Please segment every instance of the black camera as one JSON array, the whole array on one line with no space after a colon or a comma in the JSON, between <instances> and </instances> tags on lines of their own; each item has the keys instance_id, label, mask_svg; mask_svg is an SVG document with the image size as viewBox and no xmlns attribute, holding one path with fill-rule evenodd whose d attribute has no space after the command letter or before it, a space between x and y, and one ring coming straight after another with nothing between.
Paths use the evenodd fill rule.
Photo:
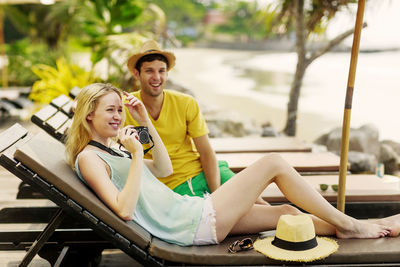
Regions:
<instances>
[{"instance_id":1,"label":"black camera","mask_svg":"<svg viewBox=\"0 0 400 267\"><path fill-rule=\"evenodd\" d=\"M139 139L139 142L142 144L146 144L150 143L150 136L148 130L148 128L144 126L143 126L132 127L135 129L136 129Z\"/></svg>"}]
</instances>

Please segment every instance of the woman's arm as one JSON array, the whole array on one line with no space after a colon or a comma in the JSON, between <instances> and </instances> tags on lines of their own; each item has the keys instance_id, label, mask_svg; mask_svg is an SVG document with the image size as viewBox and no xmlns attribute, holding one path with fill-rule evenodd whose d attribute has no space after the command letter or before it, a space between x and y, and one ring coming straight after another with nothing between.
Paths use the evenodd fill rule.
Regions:
<instances>
[{"instance_id":1,"label":"woman's arm","mask_svg":"<svg viewBox=\"0 0 400 267\"><path fill-rule=\"evenodd\" d=\"M132 220L140 191L140 184L142 172L142 157L139 152L132 154L132 159L126 184L120 192L110 179L110 174L111 172L108 165L95 153L91 151L85 151L81 153L78 162L80 171L85 180L103 202L121 218L125 220Z\"/></svg>"},{"instance_id":2,"label":"woman's arm","mask_svg":"<svg viewBox=\"0 0 400 267\"><path fill-rule=\"evenodd\" d=\"M128 109L131 115L140 125L148 127L149 133L152 136L154 144L152 151L153 160L145 160L147 166L153 174L157 177L165 177L171 175L173 171L172 164L169 157L168 153L159 135L152 123L148 115L145 107L143 103L138 99L130 94L124 92L126 99L127 103L124 104Z\"/></svg>"}]
</instances>

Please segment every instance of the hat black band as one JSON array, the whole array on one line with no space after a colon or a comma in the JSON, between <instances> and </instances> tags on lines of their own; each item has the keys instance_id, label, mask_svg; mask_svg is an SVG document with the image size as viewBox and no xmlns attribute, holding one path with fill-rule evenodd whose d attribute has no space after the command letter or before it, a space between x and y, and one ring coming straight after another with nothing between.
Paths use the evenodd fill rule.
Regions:
<instances>
[{"instance_id":1,"label":"hat black band","mask_svg":"<svg viewBox=\"0 0 400 267\"><path fill-rule=\"evenodd\" d=\"M314 238L313 238L309 240L301 242L294 242L282 240L275 236L274 240L270 243L277 247L282 249L294 251L301 251L311 249L317 246L318 244L315 236Z\"/></svg>"}]
</instances>

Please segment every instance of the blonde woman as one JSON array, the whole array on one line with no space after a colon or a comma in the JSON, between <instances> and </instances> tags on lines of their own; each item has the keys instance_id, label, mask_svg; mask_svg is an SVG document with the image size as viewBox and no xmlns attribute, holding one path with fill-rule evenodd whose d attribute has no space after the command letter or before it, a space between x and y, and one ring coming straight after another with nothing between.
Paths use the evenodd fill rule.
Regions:
<instances>
[{"instance_id":1,"label":"blonde woman","mask_svg":"<svg viewBox=\"0 0 400 267\"><path fill-rule=\"evenodd\" d=\"M276 154L266 156L236 175L211 194L204 198L183 196L173 192L156 178L170 175L173 170L169 157L161 139L151 123L144 106L138 99L127 93L123 102L123 92L109 84L92 84L82 89L78 97L74 120L69 132L66 145L69 164L74 168L80 178L95 191L99 198L123 220L134 220L152 234L166 241L180 245L198 245L217 244L230 234L254 233L275 228L281 214L300 214L299 210L289 205L271 206L254 204L261 193L269 184L274 182L291 202L310 213L316 229L318 235L335 235L340 238L377 238L387 236L398 236L400 227L400 215L369 222L356 220L340 212L333 207L316 191L307 184L297 172ZM147 127L154 141L153 160L143 159L143 149L135 129L130 127L121 128L124 120L124 104L132 117L142 125ZM129 153L111 147L118 141L123 145L123 150Z\"/></svg>"}]
</instances>

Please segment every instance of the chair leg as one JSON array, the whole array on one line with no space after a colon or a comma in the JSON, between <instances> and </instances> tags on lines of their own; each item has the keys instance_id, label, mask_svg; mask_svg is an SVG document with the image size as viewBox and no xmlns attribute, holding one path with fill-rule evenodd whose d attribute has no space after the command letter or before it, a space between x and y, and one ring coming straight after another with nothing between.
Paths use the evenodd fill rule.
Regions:
<instances>
[{"instance_id":1,"label":"chair leg","mask_svg":"<svg viewBox=\"0 0 400 267\"><path fill-rule=\"evenodd\" d=\"M41 233L38 237L37 239L32 245L25 256L24 257L19 266L20 267L26 267L31 262L34 257L39 251L54 232L58 227L64 218L65 216L65 212L60 208L46 227Z\"/></svg>"},{"instance_id":2,"label":"chair leg","mask_svg":"<svg viewBox=\"0 0 400 267\"><path fill-rule=\"evenodd\" d=\"M58 267L62 265L61 264L69 249L69 247L64 247L61 252L58 258L57 259L56 263L55 263L54 267Z\"/></svg>"}]
</instances>

